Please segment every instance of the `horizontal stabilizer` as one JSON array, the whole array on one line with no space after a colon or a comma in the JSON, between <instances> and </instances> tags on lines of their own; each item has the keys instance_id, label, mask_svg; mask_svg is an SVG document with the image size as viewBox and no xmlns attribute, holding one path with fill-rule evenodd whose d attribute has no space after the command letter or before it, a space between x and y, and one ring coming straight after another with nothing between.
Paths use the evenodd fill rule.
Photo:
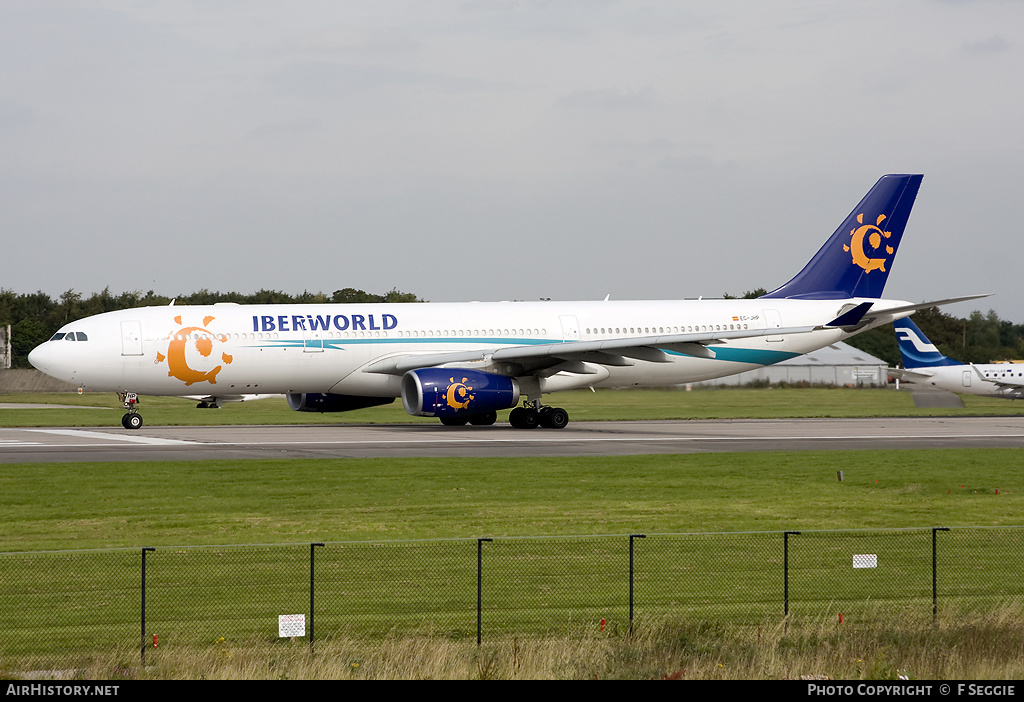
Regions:
<instances>
[{"instance_id":1,"label":"horizontal stabilizer","mask_svg":"<svg viewBox=\"0 0 1024 702\"><path fill-rule=\"evenodd\" d=\"M921 370L914 371L906 369L894 368L887 368L886 371L888 375L910 381L923 381L933 377L934 373Z\"/></svg>"},{"instance_id":2,"label":"horizontal stabilizer","mask_svg":"<svg viewBox=\"0 0 1024 702\"><path fill-rule=\"evenodd\" d=\"M970 300L983 298L993 295L990 293L985 294L978 294L961 297L919 303L893 308L887 308L881 311L885 314L896 314L906 312L911 312L923 309L942 306Z\"/></svg>"},{"instance_id":3,"label":"horizontal stabilizer","mask_svg":"<svg viewBox=\"0 0 1024 702\"><path fill-rule=\"evenodd\" d=\"M986 297L990 294L977 294L968 296L903 305L895 307L885 307L873 306L871 310L865 313L861 326L868 324L875 326L904 319L916 311ZM918 358L915 363L904 363L908 366L935 365L932 361ZM904 321L909 323L909 319Z\"/></svg>"}]
</instances>

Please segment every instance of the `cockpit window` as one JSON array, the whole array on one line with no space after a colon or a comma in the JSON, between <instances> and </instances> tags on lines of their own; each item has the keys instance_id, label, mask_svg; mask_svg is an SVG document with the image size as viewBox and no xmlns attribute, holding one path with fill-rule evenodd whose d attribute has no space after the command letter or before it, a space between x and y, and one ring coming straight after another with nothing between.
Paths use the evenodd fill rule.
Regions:
<instances>
[{"instance_id":1,"label":"cockpit window","mask_svg":"<svg viewBox=\"0 0 1024 702\"><path fill-rule=\"evenodd\" d=\"M50 340L52 341L59 340L63 338L65 334L62 332L57 332Z\"/></svg>"},{"instance_id":2,"label":"cockpit window","mask_svg":"<svg viewBox=\"0 0 1024 702\"><path fill-rule=\"evenodd\" d=\"M76 332L76 336L78 341L87 341L88 339L87 335L83 332Z\"/></svg>"},{"instance_id":3,"label":"cockpit window","mask_svg":"<svg viewBox=\"0 0 1024 702\"><path fill-rule=\"evenodd\" d=\"M75 334L72 332L65 334L64 340L67 341L75 341Z\"/></svg>"}]
</instances>

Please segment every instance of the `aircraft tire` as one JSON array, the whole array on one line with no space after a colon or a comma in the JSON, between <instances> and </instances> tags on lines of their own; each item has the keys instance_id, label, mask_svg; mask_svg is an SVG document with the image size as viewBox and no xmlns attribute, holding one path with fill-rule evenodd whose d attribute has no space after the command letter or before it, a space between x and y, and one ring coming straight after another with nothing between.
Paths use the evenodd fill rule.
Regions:
<instances>
[{"instance_id":1,"label":"aircraft tire","mask_svg":"<svg viewBox=\"0 0 1024 702\"><path fill-rule=\"evenodd\" d=\"M129 412L122 417L122 424L125 429L139 429L143 424L143 419L141 415L137 413Z\"/></svg>"},{"instance_id":2,"label":"aircraft tire","mask_svg":"<svg viewBox=\"0 0 1024 702\"><path fill-rule=\"evenodd\" d=\"M463 426L469 421L467 417L463 416L449 417L445 416L440 418L441 423L445 426Z\"/></svg>"},{"instance_id":3,"label":"aircraft tire","mask_svg":"<svg viewBox=\"0 0 1024 702\"><path fill-rule=\"evenodd\" d=\"M533 429L540 425L540 416L538 412L532 408L520 407L511 411L509 415L509 422L514 428L527 429Z\"/></svg>"},{"instance_id":4,"label":"aircraft tire","mask_svg":"<svg viewBox=\"0 0 1024 702\"><path fill-rule=\"evenodd\" d=\"M474 415L469 418L469 423L475 426L489 426L494 424L497 419L497 413L494 411L490 411L482 414Z\"/></svg>"},{"instance_id":5,"label":"aircraft tire","mask_svg":"<svg viewBox=\"0 0 1024 702\"><path fill-rule=\"evenodd\" d=\"M546 408L542 412L540 418L541 425L546 428L561 429L565 427L569 422L569 417L567 411L561 408Z\"/></svg>"}]
</instances>

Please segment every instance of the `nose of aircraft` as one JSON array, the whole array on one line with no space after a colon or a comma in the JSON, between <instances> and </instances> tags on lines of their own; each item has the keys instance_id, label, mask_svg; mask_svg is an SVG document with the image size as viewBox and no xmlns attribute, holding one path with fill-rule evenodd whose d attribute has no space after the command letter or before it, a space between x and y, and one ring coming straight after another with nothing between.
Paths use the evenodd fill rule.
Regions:
<instances>
[{"instance_id":1,"label":"nose of aircraft","mask_svg":"<svg viewBox=\"0 0 1024 702\"><path fill-rule=\"evenodd\" d=\"M29 363L35 368L47 374L50 366L50 348L51 344L43 343L31 351L28 355Z\"/></svg>"},{"instance_id":2,"label":"nose of aircraft","mask_svg":"<svg viewBox=\"0 0 1024 702\"><path fill-rule=\"evenodd\" d=\"M44 371L46 375L55 377L57 371L55 361L53 349L53 344L44 342L29 352L29 362L32 363L32 367Z\"/></svg>"}]
</instances>

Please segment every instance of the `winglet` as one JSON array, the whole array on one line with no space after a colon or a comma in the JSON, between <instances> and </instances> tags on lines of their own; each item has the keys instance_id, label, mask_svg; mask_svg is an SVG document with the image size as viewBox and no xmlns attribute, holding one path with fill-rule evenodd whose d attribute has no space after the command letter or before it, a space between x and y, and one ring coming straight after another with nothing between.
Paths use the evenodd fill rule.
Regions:
<instances>
[{"instance_id":1,"label":"winglet","mask_svg":"<svg viewBox=\"0 0 1024 702\"><path fill-rule=\"evenodd\" d=\"M873 306L874 302L864 302L849 310L824 326L827 327L852 327L860 323L869 309Z\"/></svg>"},{"instance_id":2,"label":"winglet","mask_svg":"<svg viewBox=\"0 0 1024 702\"><path fill-rule=\"evenodd\" d=\"M977 376L982 382L990 382L990 379L986 377L980 369L973 363L971 363L970 366Z\"/></svg>"},{"instance_id":3,"label":"winglet","mask_svg":"<svg viewBox=\"0 0 1024 702\"><path fill-rule=\"evenodd\" d=\"M882 293L923 177L917 175L885 175L879 180L803 269L792 280L761 298L839 299L855 297L878 298Z\"/></svg>"}]
</instances>

